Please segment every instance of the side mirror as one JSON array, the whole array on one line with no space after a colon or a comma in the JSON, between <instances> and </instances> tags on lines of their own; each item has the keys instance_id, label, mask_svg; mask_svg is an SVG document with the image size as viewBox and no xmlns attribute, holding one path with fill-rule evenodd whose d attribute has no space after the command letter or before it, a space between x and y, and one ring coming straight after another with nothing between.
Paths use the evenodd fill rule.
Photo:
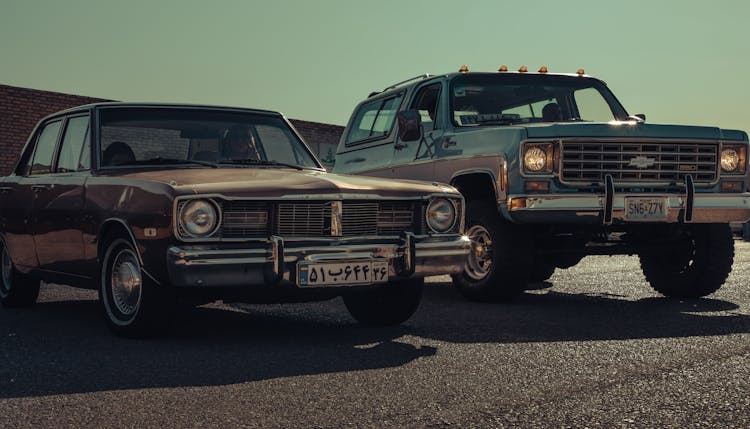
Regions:
<instances>
[{"instance_id":1,"label":"side mirror","mask_svg":"<svg viewBox=\"0 0 750 429\"><path fill-rule=\"evenodd\" d=\"M630 117L635 119L639 122L645 122L646 120L646 115L642 113L638 113L638 114L631 115Z\"/></svg>"},{"instance_id":2,"label":"side mirror","mask_svg":"<svg viewBox=\"0 0 750 429\"><path fill-rule=\"evenodd\" d=\"M418 110L406 110L404 111L400 111L397 116L399 129L398 134L400 141L417 141L421 136L421 116Z\"/></svg>"}]
</instances>

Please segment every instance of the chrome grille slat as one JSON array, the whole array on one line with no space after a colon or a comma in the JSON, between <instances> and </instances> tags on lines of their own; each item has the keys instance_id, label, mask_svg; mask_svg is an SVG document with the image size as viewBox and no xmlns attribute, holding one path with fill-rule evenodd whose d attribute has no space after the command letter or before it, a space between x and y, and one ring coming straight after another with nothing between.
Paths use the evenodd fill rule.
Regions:
<instances>
[{"instance_id":1,"label":"chrome grille slat","mask_svg":"<svg viewBox=\"0 0 750 429\"><path fill-rule=\"evenodd\" d=\"M605 175L610 174L617 182L631 182L668 183L684 180L685 175L692 174L696 183L714 183L718 178L718 142L697 143L693 142L657 142L573 141L562 141L560 179L564 183L603 181ZM636 165L631 165L632 159L641 157L650 165L640 168Z\"/></svg>"},{"instance_id":2,"label":"chrome grille slat","mask_svg":"<svg viewBox=\"0 0 750 429\"><path fill-rule=\"evenodd\" d=\"M238 200L224 201L222 205L222 223L220 233L222 238L240 238L264 236L268 235L269 229L269 218L268 205L259 202Z\"/></svg>"}]
</instances>

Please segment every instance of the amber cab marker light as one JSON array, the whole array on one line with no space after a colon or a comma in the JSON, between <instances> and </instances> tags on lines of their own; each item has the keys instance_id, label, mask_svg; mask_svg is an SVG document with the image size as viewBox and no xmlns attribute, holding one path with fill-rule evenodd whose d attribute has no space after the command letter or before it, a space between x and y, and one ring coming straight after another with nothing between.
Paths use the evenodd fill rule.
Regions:
<instances>
[{"instance_id":1,"label":"amber cab marker light","mask_svg":"<svg viewBox=\"0 0 750 429\"><path fill-rule=\"evenodd\" d=\"M577 74L580 76L584 75L585 74L585 70L582 68L581 68L577 70Z\"/></svg>"},{"instance_id":2,"label":"amber cab marker light","mask_svg":"<svg viewBox=\"0 0 750 429\"><path fill-rule=\"evenodd\" d=\"M508 70L508 69L507 65L501 65L499 69L497 70L500 72L507 72Z\"/></svg>"},{"instance_id":3,"label":"amber cab marker light","mask_svg":"<svg viewBox=\"0 0 750 429\"><path fill-rule=\"evenodd\" d=\"M538 72L543 74L548 72L548 70L546 66L541 66L541 67L538 71Z\"/></svg>"},{"instance_id":4,"label":"amber cab marker light","mask_svg":"<svg viewBox=\"0 0 750 429\"><path fill-rule=\"evenodd\" d=\"M525 66L521 66L518 71L521 73L526 73L528 70L526 66L524 65Z\"/></svg>"},{"instance_id":5,"label":"amber cab marker light","mask_svg":"<svg viewBox=\"0 0 750 429\"><path fill-rule=\"evenodd\" d=\"M461 73L465 73L469 72L469 70L468 66L464 64L459 68L459 72Z\"/></svg>"}]
</instances>

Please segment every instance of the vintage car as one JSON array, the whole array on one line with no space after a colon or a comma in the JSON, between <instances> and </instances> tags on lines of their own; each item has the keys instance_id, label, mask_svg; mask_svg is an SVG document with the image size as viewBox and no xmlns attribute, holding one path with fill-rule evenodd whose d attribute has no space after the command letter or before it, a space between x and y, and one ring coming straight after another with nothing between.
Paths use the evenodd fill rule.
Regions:
<instances>
[{"instance_id":1,"label":"vintage car","mask_svg":"<svg viewBox=\"0 0 750 429\"><path fill-rule=\"evenodd\" d=\"M545 66L532 73L525 66L511 72L505 65L495 72L473 72L464 66L454 73L419 76L372 93L355 108L338 147L334 172L400 179L431 180L453 184L464 195L467 205L467 234L474 243L464 272L454 276L454 283L467 298L478 300L509 299L525 289L527 284L551 278L555 269L571 267L587 255L639 255L643 273L655 290L669 297L701 297L719 289L732 269L734 249L729 223L750 220L750 194L748 190L748 136L744 131L701 126L670 125L646 123L644 115L630 115L603 82L579 70L575 73L550 73Z\"/></svg>"},{"instance_id":2,"label":"vintage car","mask_svg":"<svg viewBox=\"0 0 750 429\"><path fill-rule=\"evenodd\" d=\"M453 187L436 183L386 180L328 174L289 123L280 113L249 109L161 104L99 103L59 112L42 120L31 135L12 174L0 180L0 258L2 262L1 303L7 306L33 305L38 296L40 280L97 290L107 325L118 335L138 337L162 332L176 303L199 304L221 299L227 302L281 302L318 300L341 296L354 319L367 324L398 324L408 319L418 307L425 276L461 272L471 244L462 234L463 198Z\"/></svg>"}]
</instances>

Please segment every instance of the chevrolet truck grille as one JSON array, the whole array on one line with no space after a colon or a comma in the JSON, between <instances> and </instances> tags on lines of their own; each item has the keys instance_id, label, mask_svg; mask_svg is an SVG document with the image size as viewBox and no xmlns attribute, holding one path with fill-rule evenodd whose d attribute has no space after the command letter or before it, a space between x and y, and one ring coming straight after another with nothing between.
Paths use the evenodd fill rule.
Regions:
<instances>
[{"instance_id":1,"label":"chevrolet truck grille","mask_svg":"<svg viewBox=\"0 0 750 429\"><path fill-rule=\"evenodd\" d=\"M682 182L686 174L691 174L695 183L709 184L717 181L718 155L718 142L703 143L688 142L628 141L562 141L560 182L572 184L586 184L603 181L606 174L610 174L617 183L629 182L634 183L661 183L666 184Z\"/></svg>"}]
</instances>

